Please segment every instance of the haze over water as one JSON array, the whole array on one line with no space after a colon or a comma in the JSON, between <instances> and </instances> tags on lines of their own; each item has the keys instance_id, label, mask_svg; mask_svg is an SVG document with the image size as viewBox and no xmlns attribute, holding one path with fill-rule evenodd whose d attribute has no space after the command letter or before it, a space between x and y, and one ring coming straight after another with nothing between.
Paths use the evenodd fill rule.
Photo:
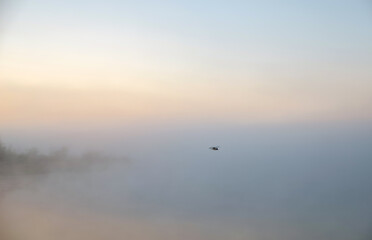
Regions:
<instances>
[{"instance_id":1,"label":"haze over water","mask_svg":"<svg viewBox=\"0 0 372 240\"><path fill-rule=\"evenodd\" d=\"M175 128L150 132L142 136L131 137L129 146L127 136L119 132L101 136L98 140L89 134L90 148L95 144L102 148L120 155L128 154L125 160L107 166L78 174L70 173L53 173L28 189L20 189L12 193L5 202L12 209L8 215L9 222L31 237L27 226L32 224L46 240L51 232L56 235L51 239L58 239L63 236L72 239L90 239L91 235L116 238L129 237L144 239L183 239L187 238L204 239L369 239L372 221L371 160L372 129L367 126L256 126L241 128L228 127L220 128L204 126L192 130ZM208 149L209 143L215 141L223 146L217 153ZM46 146L40 138L33 145ZM65 138L66 143L74 144L74 140ZM59 237L58 231L69 231ZM50 135L42 140L50 142ZM59 145L62 138L58 136Z\"/></svg>"},{"instance_id":2,"label":"haze over water","mask_svg":"<svg viewBox=\"0 0 372 240\"><path fill-rule=\"evenodd\" d=\"M372 81L372 27L372 5L366 1L269 1L262 3L242 1L225 2L215 1L162 2L94 1L62 1L22 0L1 5L7 17L1 17L0 62L0 135L2 142L18 152L34 147L46 153L66 146L73 155L89 150L108 154L107 160L87 166L83 171L51 171L43 176L31 176L32 181L13 189L0 199L1 219L0 234L5 227L10 236L20 240L99 240L103 239L170 240L224 240L228 239L271 240L321 240L346 239L367 240L372 238ZM17 180L28 180L30 176L17 171ZM220 151L210 151L208 147L221 145Z\"/></svg>"}]
</instances>

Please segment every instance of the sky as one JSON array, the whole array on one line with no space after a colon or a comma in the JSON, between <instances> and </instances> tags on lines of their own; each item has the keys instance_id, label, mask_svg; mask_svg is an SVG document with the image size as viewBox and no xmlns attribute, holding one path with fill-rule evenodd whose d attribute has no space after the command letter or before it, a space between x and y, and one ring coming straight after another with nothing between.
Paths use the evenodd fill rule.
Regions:
<instances>
[{"instance_id":1,"label":"sky","mask_svg":"<svg viewBox=\"0 0 372 240\"><path fill-rule=\"evenodd\" d=\"M155 240L173 239L216 240L334 240L370 240L372 235L372 177L370 173L372 150L372 3L366 0L262 1L168 1L70 0L58 1L36 0L0 0L0 142L19 155L10 154L11 170L2 167L0 191L0 233L16 234L12 239L41 240L77 239L82 240L122 239ZM73 169L74 164L63 171L50 169L43 175L30 175L22 161L14 161L14 156L31 161L37 157L58 159L91 150L108 160L85 168L82 161L78 172ZM210 151L209 146L221 145L220 151ZM69 150L58 151L62 146Z\"/></svg>"},{"instance_id":2,"label":"sky","mask_svg":"<svg viewBox=\"0 0 372 240\"><path fill-rule=\"evenodd\" d=\"M89 125L93 126L130 125L153 122L164 124L217 123L237 124L264 123L370 121L372 117L372 74L370 70L372 49L372 4L367 1L234 1L230 2L218 1L88 1L69 1L18 0L5 2L0 47L0 123L4 128L37 127L50 125L56 127L68 125L82 127Z\"/></svg>"}]
</instances>

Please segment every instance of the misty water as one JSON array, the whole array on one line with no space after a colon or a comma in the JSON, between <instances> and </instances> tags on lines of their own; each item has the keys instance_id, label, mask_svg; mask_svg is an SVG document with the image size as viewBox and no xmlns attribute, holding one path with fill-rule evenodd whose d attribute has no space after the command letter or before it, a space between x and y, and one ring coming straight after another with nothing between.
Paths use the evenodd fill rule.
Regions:
<instances>
[{"instance_id":1,"label":"misty water","mask_svg":"<svg viewBox=\"0 0 372 240\"><path fill-rule=\"evenodd\" d=\"M139 129L118 129L94 131L48 132L5 132L3 139L15 148L23 149L33 146L45 151L61 146L68 146L72 152L92 149L119 156L119 160L95 166L84 172L65 172L51 173L41 180L12 192L7 197L7 221L10 229L27 233L30 239L157 239L192 239L197 240L214 239L291 240L372 239L372 129L368 124L312 125L301 125L255 126L193 126L185 127L167 126L154 128L150 126ZM207 148L213 145L221 145L220 151L212 151ZM33 230L28 230L31 223Z\"/></svg>"}]
</instances>

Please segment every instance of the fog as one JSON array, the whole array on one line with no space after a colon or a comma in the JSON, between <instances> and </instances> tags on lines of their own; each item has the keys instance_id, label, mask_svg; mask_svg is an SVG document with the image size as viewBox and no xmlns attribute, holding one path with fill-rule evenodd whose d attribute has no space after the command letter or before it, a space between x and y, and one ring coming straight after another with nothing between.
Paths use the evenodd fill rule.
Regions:
<instances>
[{"instance_id":1,"label":"fog","mask_svg":"<svg viewBox=\"0 0 372 240\"><path fill-rule=\"evenodd\" d=\"M74 172L66 168L50 168L44 176L8 192L2 203L6 210L2 212L8 228L15 237L21 240L88 239L222 239L282 240L309 239L329 240L334 239L371 239L372 229L372 188L371 161L372 129L369 124L307 124L232 126L227 125L145 126L138 128L117 128L82 131L32 130L26 131L4 130L2 139L16 151L22 151L32 146L44 153L65 145L76 156L90 148L114 157L116 160L105 161L105 157L94 163L95 167L84 167ZM221 145L220 151L212 151L207 148L212 145Z\"/></svg>"}]
</instances>

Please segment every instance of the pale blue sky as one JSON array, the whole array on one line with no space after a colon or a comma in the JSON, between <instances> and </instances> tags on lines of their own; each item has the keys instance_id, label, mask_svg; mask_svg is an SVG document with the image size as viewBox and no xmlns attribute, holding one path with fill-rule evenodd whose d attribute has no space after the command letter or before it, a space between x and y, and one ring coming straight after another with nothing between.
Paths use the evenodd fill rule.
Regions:
<instances>
[{"instance_id":1,"label":"pale blue sky","mask_svg":"<svg viewBox=\"0 0 372 240\"><path fill-rule=\"evenodd\" d=\"M11 5L3 39L0 76L6 87L18 88L13 92L6 92L10 96L4 100L15 99L19 107L24 100L18 98L27 94L32 101L27 101L28 108L33 108L36 115L45 115L45 109L34 99L41 98L40 102L55 100L56 116L75 116L70 110L71 102L79 102L82 109L96 109L85 117L92 119L103 117L108 119L121 118L123 114L135 119L145 118L162 120L159 114L168 119L190 116L196 121L212 116L238 122L255 121L286 121L358 119L372 119L371 79L372 53L372 4L367 1L163 1L60 1L20 0ZM9 121L27 119L38 122L37 117L25 115L22 107L16 111L13 104L6 107L18 115ZM88 103L100 90L104 104L102 112L98 103L91 107ZM69 102L48 96L49 91L55 96L68 94L79 96ZM119 91L118 95L128 96L120 100L133 105L120 103L111 98L111 90ZM215 115L215 102L219 102L220 113ZM30 86L35 87L40 94L29 92ZM86 91L79 95L76 89ZM109 114L105 109L113 109Z\"/></svg>"},{"instance_id":2,"label":"pale blue sky","mask_svg":"<svg viewBox=\"0 0 372 240\"><path fill-rule=\"evenodd\" d=\"M372 3L368 1L179 1L13 0L9 5L0 41L0 139L16 150L36 147L45 153L66 145L76 153L91 149L127 159L124 165L117 163L83 173L51 172L46 179L14 192L1 207L14 216L9 218L9 227L26 240L85 239L119 239L129 237L143 240L168 239L218 240L222 239L263 240L370 240L372 222L371 163L372 126ZM209 151L208 146L221 145L221 151Z\"/></svg>"}]
</instances>

